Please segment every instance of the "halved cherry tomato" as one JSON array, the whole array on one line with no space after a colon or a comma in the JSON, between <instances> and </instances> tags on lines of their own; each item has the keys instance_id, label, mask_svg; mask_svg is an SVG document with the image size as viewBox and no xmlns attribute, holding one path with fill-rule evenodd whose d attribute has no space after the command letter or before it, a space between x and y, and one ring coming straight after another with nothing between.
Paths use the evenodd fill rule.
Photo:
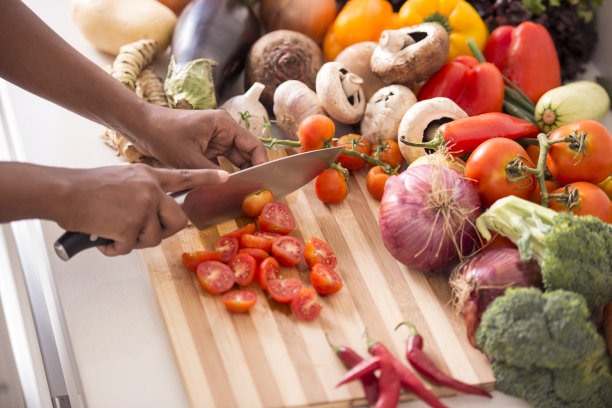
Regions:
<instances>
[{"instance_id":1,"label":"halved cherry tomato","mask_svg":"<svg viewBox=\"0 0 612 408\"><path fill-rule=\"evenodd\" d=\"M318 175L315 180L315 192L317 196L322 202L330 204L339 203L345 199L348 193L347 183L346 178L344 173L336 168L328 168Z\"/></svg>"},{"instance_id":2,"label":"halved cherry tomato","mask_svg":"<svg viewBox=\"0 0 612 408\"><path fill-rule=\"evenodd\" d=\"M398 141L392 140L384 140L381 145L379 150L379 143L376 143L371 146L370 156L377 158L377 151L380 150L379 156L378 158L382 161L388 164L393 168L400 166L404 163L404 158L401 152Z\"/></svg>"},{"instance_id":3,"label":"halved cherry tomato","mask_svg":"<svg viewBox=\"0 0 612 408\"><path fill-rule=\"evenodd\" d=\"M240 244L241 248L257 248L261 249L265 251L269 251L271 246L272 242L271 240L265 237L252 234L243 234L240 239Z\"/></svg>"},{"instance_id":4,"label":"halved cherry tomato","mask_svg":"<svg viewBox=\"0 0 612 408\"><path fill-rule=\"evenodd\" d=\"M329 266L320 263L313 266L310 273L310 281L314 288L319 294L326 295L330 295L339 291L344 285L344 284L339 274Z\"/></svg>"},{"instance_id":5,"label":"halved cherry tomato","mask_svg":"<svg viewBox=\"0 0 612 408\"><path fill-rule=\"evenodd\" d=\"M240 239L241 236L246 233L254 233L256 229L256 224L254 223L250 223L242 227L237 229L229 233L224 235L225 236L229 236L234 237L238 239Z\"/></svg>"},{"instance_id":6,"label":"halved cherry tomato","mask_svg":"<svg viewBox=\"0 0 612 408\"><path fill-rule=\"evenodd\" d=\"M244 200L242 204L242 210L246 216L254 218L258 216L261 212L266 204L275 200L272 192L270 190L264 189L248 195Z\"/></svg>"},{"instance_id":7,"label":"halved cherry tomato","mask_svg":"<svg viewBox=\"0 0 612 408\"><path fill-rule=\"evenodd\" d=\"M312 320L319 316L323 306L318 301L316 292L312 288L306 287L300 290L295 296L291 303L292 312L301 320Z\"/></svg>"},{"instance_id":8,"label":"halved cherry tomato","mask_svg":"<svg viewBox=\"0 0 612 408\"><path fill-rule=\"evenodd\" d=\"M281 237L282 235L278 233L270 232L260 230L253 232L253 235L264 237L272 242L277 238Z\"/></svg>"},{"instance_id":9,"label":"halved cherry tomato","mask_svg":"<svg viewBox=\"0 0 612 408\"><path fill-rule=\"evenodd\" d=\"M297 293L302 289L302 283L300 279L294 278L289 278L285 279L275 279L268 282L267 290L271 297L275 300L281 303L288 303L292 301Z\"/></svg>"},{"instance_id":10,"label":"halved cherry tomato","mask_svg":"<svg viewBox=\"0 0 612 408\"><path fill-rule=\"evenodd\" d=\"M308 151L321 149L325 144L327 142L332 139L335 133L335 125L332 119L324 115L319 115L319 114L307 116L300 124L298 130L298 138L302 147L302 151Z\"/></svg>"},{"instance_id":11,"label":"halved cherry tomato","mask_svg":"<svg viewBox=\"0 0 612 408\"><path fill-rule=\"evenodd\" d=\"M199 263L209 260L214 260L221 261L221 254L219 251L215 251L201 250L203 251L187 252L182 252L182 262L185 267L188 271L195 272L196 269Z\"/></svg>"},{"instance_id":12,"label":"halved cherry tomato","mask_svg":"<svg viewBox=\"0 0 612 408\"><path fill-rule=\"evenodd\" d=\"M566 204L559 202L557 198L552 198L549 203L549 208L559 212L571 212L576 215L591 215L600 218L603 222L608 222L610 207L612 204L610 199L604 191L596 185L588 182L581 182L579 181L560 188L551 192L551 194L559 194L564 192L567 186L570 193L575 188L578 192L578 205L574 207L570 210Z\"/></svg>"},{"instance_id":13,"label":"halved cherry tomato","mask_svg":"<svg viewBox=\"0 0 612 408\"><path fill-rule=\"evenodd\" d=\"M339 138L336 143L337 146L345 146L345 150L351 150L368 155L370 154L371 146L369 142L364 137L357 134L347 134ZM358 170L365 166L366 162L363 160L356 157L345 155L347 154L341 154L338 159L338 162L345 168L349 170Z\"/></svg>"},{"instance_id":14,"label":"halved cherry tomato","mask_svg":"<svg viewBox=\"0 0 612 408\"><path fill-rule=\"evenodd\" d=\"M391 175L387 173L379 166L373 166L368 172L366 179L366 188L373 198L379 201L381 200L384 192L384 187L387 181Z\"/></svg>"},{"instance_id":15,"label":"halved cherry tomato","mask_svg":"<svg viewBox=\"0 0 612 408\"><path fill-rule=\"evenodd\" d=\"M257 275L257 281L259 285L263 290L267 290L269 282L276 279L280 279L280 266L277 260L272 257L268 257L262 261L258 268Z\"/></svg>"},{"instance_id":16,"label":"halved cherry tomato","mask_svg":"<svg viewBox=\"0 0 612 408\"><path fill-rule=\"evenodd\" d=\"M329 245L323 241L315 237L312 237L306 242L304 256L309 267L312 268L315 264L320 263L328 266L334 269L337 265L337 260L335 254Z\"/></svg>"},{"instance_id":17,"label":"halved cherry tomato","mask_svg":"<svg viewBox=\"0 0 612 408\"><path fill-rule=\"evenodd\" d=\"M278 260L281 265L291 267L296 265L304 258L305 246L300 240L292 236L284 236L275 240L272 245L271 250L272 255Z\"/></svg>"},{"instance_id":18,"label":"halved cherry tomato","mask_svg":"<svg viewBox=\"0 0 612 408\"><path fill-rule=\"evenodd\" d=\"M219 238L215 244L215 250L221 253L221 262L227 263L231 259L237 254L240 247L239 240L235 237L226 235Z\"/></svg>"},{"instance_id":19,"label":"halved cherry tomato","mask_svg":"<svg viewBox=\"0 0 612 408\"><path fill-rule=\"evenodd\" d=\"M234 271L235 279L234 277L236 283L241 286L247 286L253 282L255 278L257 270L257 263L255 259L252 255L245 253L238 253L228 262L228 266Z\"/></svg>"},{"instance_id":20,"label":"halved cherry tomato","mask_svg":"<svg viewBox=\"0 0 612 408\"><path fill-rule=\"evenodd\" d=\"M270 257L270 255L268 252L258 248L242 248L237 252L240 253L246 253L254 257L258 265L265 259Z\"/></svg>"},{"instance_id":21,"label":"halved cherry tomato","mask_svg":"<svg viewBox=\"0 0 612 408\"><path fill-rule=\"evenodd\" d=\"M247 311L254 306L257 300L257 294L255 291L247 289L240 289L238 290L234 290L227 292L222 295L222 300L225 305L230 311L238 313L243 313Z\"/></svg>"},{"instance_id":22,"label":"halved cherry tomato","mask_svg":"<svg viewBox=\"0 0 612 408\"><path fill-rule=\"evenodd\" d=\"M278 202L271 202L266 204L258 218L258 223L260 230L277 233L285 235L291 232L295 227L295 220L289 207L282 203Z\"/></svg>"},{"instance_id":23,"label":"halved cherry tomato","mask_svg":"<svg viewBox=\"0 0 612 408\"><path fill-rule=\"evenodd\" d=\"M218 261L204 261L198 265L196 271L197 277L202 287L209 292L213 294L219 294L227 291L232 288L235 282L233 270L230 267L223 263Z\"/></svg>"}]
</instances>

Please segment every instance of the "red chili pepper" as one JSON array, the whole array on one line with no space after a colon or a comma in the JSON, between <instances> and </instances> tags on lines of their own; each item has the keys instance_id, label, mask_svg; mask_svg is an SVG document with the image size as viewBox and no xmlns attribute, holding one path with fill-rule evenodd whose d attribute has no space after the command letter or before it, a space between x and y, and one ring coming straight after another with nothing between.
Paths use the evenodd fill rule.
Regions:
<instances>
[{"instance_id":1,"label":"red chili pepper","mask_svg":"<svg viewBox=\"0 0 612 408\"><path fill-rule=\"evenodd\" d=\"M401 391L401 385L399 373L395 369L392 358L383 357L380 361L381 368L379 381L380 393L375 405L375 408L395 408L398 404Z\"/></svg>"},{"instance_id":2,"label":"red chili pepper","mask_svg":"<svg viewBox=\"0 0 612 408\"><path fill-rule=\"evenodd\" d=\"M487 62L479 63L477 59L471 56L459 56L443 66L437 73L430 77L418 93L418 101L435 97L445 97L451 99L458 105L470 116L488 112L502 112L504 97L504 82L501 72L494 64Z\"/></svg>"},{"instance_id":3,"label":"red chili pepper","mask_svg":"<svg viewBox=\"0 0 612 408\"><path fill-rule=\"evenodd\" d=\"M439 384L467 394L473 394L491 398L492 396L486 391L476 386L464 383L450 376L436 367L432 360L422 351L423 343L423 339L418 332L415 326L407 321L399 324L396 328L401 325L405 325L410 329L410 334L407 341L406 352L406 357L410 364L421 374L427 378Z\"/></svg>"},{"instance_id":4,"label":"red chili pepper","mask_svg":"<svg viewBox=\"0 0 612 408\"><path fill-rule=\"evenodd\" d=\"M343 375L335 387L338 387L342 385L367 375L372 374L378 369L380 368L380 358L376 357L372 357L365 359L354 366L348 371Z\"/></svg>"},{"instance_id":5,"label":"red chili pepper","mask_svg":"<svg viewBox=\"0 0 612 408\"><path fill-rule=\"evenodd\" d=\"M379 381L373 372L369 374L360 377L365 396L369 404L376 404L379 394ZM337 346L331 345L336 354L348 369L352 368L363 361L364 361L363 357L351 348L344 346Z\"/></svg>"},{"instance_id":6,"label":"red chili pepper","mask_svg":"<svg viewBox=\"0 0 612 408\"><path fill-rule=\"evenodd\" d=\"M504 75L526 94L533 103L537 103L538 99L547 91L561 85L561 74L559 58L551 35L543 25L528 21L520 24L516 27L506 25L497 27L491 34L484 49L484 55L486 60L496 65L500 72Z\"/></svg>"}]
</instances>

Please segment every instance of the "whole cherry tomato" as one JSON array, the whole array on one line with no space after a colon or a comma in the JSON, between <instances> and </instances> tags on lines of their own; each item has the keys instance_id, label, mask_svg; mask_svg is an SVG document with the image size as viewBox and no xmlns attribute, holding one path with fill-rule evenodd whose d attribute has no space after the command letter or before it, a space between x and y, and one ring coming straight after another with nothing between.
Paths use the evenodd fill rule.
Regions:
<instances>
[{"instance_id":1,"label":"whole cherry tomato","mask_svg":"<svg viewBox=\"0 0 612 408\"><path fill-rule=\"evenodd\" d=\"M345 173L337 168L332 167L325 170L316 177L315 182L315 192L318 198L325 203L332 204L342 202L346 197L348 193L347 181L346 178Z\"/></svg>"},{"instance_id":2,"label":"whole cherry tomato","mask_svg":"<svg viewBox=\"0 0 612 408\"><path fill-rule=\"evenodd\" d=\"M305 244L305 259L309 267L312 268L316 263L321 263L335 269L337 265L337 259L331 247L325 242L312 236Z\"/></svg>"},{"instance_id":3,"label":"whole cherry tomato","mask_svg":"<svg viewBox=\"0 0 612 408\"><path fill-rule=\"evenodd\" d=\"M345 146L345 150L351 150L368 155L370 154L371 147L369 142L364 137L357 134L349 134L342 136L337 140L336 145L341 146ZM358 170L365 166L366 162L363 160L356 157L345 155L347 154L341 154L338 159L338 162L345 168L349 170Z\"/></svg>"},{"instance_id":4,"label":"whole cherry tomato","mask_svg":"<svg viewBox=\"0 0 612 408\"><path fill-rule=\"evenodd\" d=\"M384 192L384 187L387 181L392 175L387 173L379 166L373 166L368 172L366 179L366 185L367 189L372 196L374 198L379 201L381 200Z\"/></svg>"},{"instance_id":5,"label":"whole cherry tomato","mask_svg":"<svg viewBox=\"0 0 612 408\"><path fill-rule=\"evenodd\" d=\"M612 172L612 136L605 126L595 120L579 120L554 130L549 137L550 141L561 139L565 137L571 137L576 140L569 143L557 143L552 145L548 153L546 163L553 177L563 185L579 181L586 181L597 184L605 180Z\"/></svg>"},{"instance_id":6,"label":"whole cherry tomato","mask_svg":"<svg viewBox=\"0 0 612 408\"><path fill-rule=\"evenodd\" d=\"M237 289L224 293L222 296L222 300L224 304L230 311L238 313L243 313L247 311L255 305L257 298L257 294L255 291L247 289Z\"/></svg>"},{"instance_id":7,"label":"whole cherry tomato","mask_svg":"<svg viewBox=\"0 0 612 408\"><path fill-rule=\"evenodd\" d=\"M549 204L549 208L559 212L571 212L576 215L591 215L600 218L603 222L608 222L610 209L612 205L610 199L604 191L596 185L588 182L575 182L558 189L551 192L551 194L560 194L566 192L572 193L572 190L577 190L577 204L570 209L566 201L555 198L551 198Z\"/></svg>"},{"instance_id":8,"label":"whole cherry tomato","mask_svg":"<svg viewBox=\"0 0 612 408\"><path fill-rule=\"evenodd\" d=\"M388 164L393 168L400 166L404 163L404 158L401 152L398 142L394 140L384 140L382 144L376 143L372 145L370 155L371 156L376 158L378 153L378 158L382 161Z\"/></svg>"},{"instance_id":9,"label":"whole cherry tomato","mask_svg":"<svg viewBox=\"0 0 612 408\"><path fill-rule=\"evenodd\" d=\"M325 144L330 142L335 133L335 125L331 118L324 115L319 115L317 114L306 117L300 124L298 130L298 138L302 147L302 151L308 151L321 149Z\"/></svg>"},{"instance_id":10,"label":"whole cherry tomato","mask_svg":"<svg viewBox=\"0 0 612 408\"><path fill-rule=\"evenodd\" d=\"M258 218L258 224L260 229L264 231L278 233L284 235L290 233L295 227L295 220L289 207L282 203L278 202L269 202L264 207Z\"/></svg>"},{"instance_id":11,"label":"whole cherry tomato","mask_svg":"<svg viewBox=\"0 0 612 408\"><path fill-rule=\"evenodd\" d=\"M339 291L344 285L344 284L339 274L329 266L320 263L313 266L310 273L310 280L312 285L317 292L322 295L330 295Z\"/></svg>"},{"instance_id":12,"label":"whole cherry tomato","mask_svg":"<svg viewBox=\"0 0 612 408\"><path fill-rule=\"evenodd\" d=\"M304 257L305 246L298 238L291 236L284 236L277 239L272 243L271 252L273 255L281 265L290 267L298 264Z\"/></svg>"},{"instance_id":13,"label":"whole cherry tomato","mask_svg":"<svg viewBox=\"0 0 612 408\"><path fill-rule=\"evenodd\" d=\"M223 263L218 261L204 261L198 265L196 272L198 280L204 289L213 294L220 294L229 290L232 288L235 282L235 276L234 272L230 267Z\"/></svg>"},{"instance_id":14,"label":"whole cherry tomato","mask_svg":"<svg viewBox=\"0 0 612 408\"><path fill-rule=\"evenodd\" d=\"M296 293L293 300L291 302L291 309L295 316L302 320L312 320L319 316L323 306L318 302L316 292L312 288L306 287Z\"/></svg>"},{"instance_id":15,"label":"whole cherry tomato","mask_svg":"<svg viewBox=\"0 0 612 408\"><path fill-rule=\"evenodd\" d=\"M270 202L274 201L274 197L272 192L270 190L264 189L248 195L244 200L242 204L242 210L246 216L254 218L260 215L265 205Z\"/></svg>"}]
</instances>

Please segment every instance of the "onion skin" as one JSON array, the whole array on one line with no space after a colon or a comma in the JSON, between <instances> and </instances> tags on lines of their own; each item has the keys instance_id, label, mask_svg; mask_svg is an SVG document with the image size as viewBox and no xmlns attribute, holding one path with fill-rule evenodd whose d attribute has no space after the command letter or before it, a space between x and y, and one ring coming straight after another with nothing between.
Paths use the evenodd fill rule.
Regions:
<instances>
[{"instance_id":1,"label":"onion skin","mask_svg":"<svg viewBox=\"0 0 612 408\"><path fill-rule=\"evenodd\" d=\"M424 272L430 272L444 270L463 256L472 252L477 239L477 233L474 226L475 220L481 213L481 203L474 186L457 171L441 165L421 165L406 170L397 177L390 178L386 184L379 211L379 224L384 245L395 259L412 269Z\"/></svg>"}]
</instances>

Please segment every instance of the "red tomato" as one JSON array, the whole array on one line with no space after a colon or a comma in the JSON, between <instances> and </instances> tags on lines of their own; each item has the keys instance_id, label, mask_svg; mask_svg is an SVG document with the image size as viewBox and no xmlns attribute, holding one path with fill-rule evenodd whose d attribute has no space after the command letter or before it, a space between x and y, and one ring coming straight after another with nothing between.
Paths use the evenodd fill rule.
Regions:
<instances>
[{"instance_id":1,"label":"red tomato","mask_svg":"<svg viewBox=\"0 0 612 408\"><path fill-rule=\"evenodd\" d=\"M274 201L273 193L269 190L261 190L254 193L248 195L244 200L242 204L242 210L246 216L254 218L260 215L263 208L268 202Z\"/></svg>"},{"instance_id":2,"label":"red tomato","mask_svg":"<svg viewBox=\"0 0 612 408\"><path fill-rule=\"evenodd\" d=\"M270 232L260 230L253 232L253 235L264 237L272 242L277 238L281 237L282 235L278 233Z\"/></svg>"},{"instance_id":3,"label":"red tomato","mask_svg":"<svg viewBox=\"0 0 612 408\"><path fill-rule=\"evenodd\" d=\"M337 265L337 259L331 247L326 243L318 238L312 237L306 242L304 256L309 267L312 268L315 264L320 263L328 266L334 269Z\"/></svg>"},{"instance_id":4,"label":"red tomato","mask_svg":"<svg viewBox=\"0 0 612 408\"><path fill-rule=\"evenodd\" d=\"M387 181L391 175L384 172L380 166L373 166L368 172L366 179L366 188L373 198L379 201L381 200L384 192L384 187Z\"/></svg>"},{"instance_id":5,"label":"red tomato","mask_svg":"<svg viewBox=\"0 0 612 408\"><path fill-rule=\"evenodd\" d=\"M484 207L489 207L500 198L513 195L527 200L533 192L537 184L535 177L531 174L520 180L513 182L509 181L506 171L507 164L519 155L524 158L528 156L524 148L513 140L498 137L489 139L479 145L472 153L466 162L465 169L465 177L473 181ZM522 162L528 165L526 159L521 159Z\"/></svg>"},{"instance_id":6,"label":"red tomato","mask_svg":"<svg viewBox=\"0 0 612 408\"><path fill-rule=\"evenodd\" d=\"M196 270L197 277L202 287L209 292L213 294L219 294L227 291L232 288L235 282L234 277L235 276L233 271L230 267L223 263L218 261L206 261L199 264Z\"/></svg>"},{"instance_id":7,"label":"red tomato","mask_svg":"<svg viewBox=\"0 0 612 408\"><path fill-rule=\"evenodd\" d=\"M295 278L289 278L285 279L275 279L268 282L267 290L271 297L275 300L281 303L288 303L292 301L297 293L302 289L302 283L299 279Z\"/></svg>"},{"instance_id":8,"label":"red tomato","mask_svg":"<svg viewBox=\"0 0 612 408\"><path fill-rule=\"evenodd\" d=\"M378 143L373 144L371 148L370 156L376 158L378 154L379 154L378 158L382 161L390 165L393 169L400 166L404 163L404 158L401 152L400 147L397 141L393 140L385 140L382 144L380 149ZM380 150L380 154L377 152Z\"/></svg>"},{"instance_id":9,"label":"red tomato","mask_svg":"<svg viewBox=\"0 0 612 408\"><path fill-rule=\"evenodd\" d=\"M542 200L541 192L539 186L539 182L535 182L537 183L535 188L529 199L531 201L538 204L541 204ZM554 180L545 180L546 192L550 193L554 190L558 189L561 186Z\"/></svg>"},{"instance_id":10,"label":"red tomato","mask_svg":"<svg viewBox=\"0 0 612 408\"><path fill-rule=\"evenodd\" d=\"M571 193L574 189L578 191L578 204L570 209L566 204L555 198L551 198L548 207L558 212L571 212L576 215L591 215L600 218L603 222L608 222L609 212L612 205L610 199L604 191L596 185L588 182L576 182L550 192L553 194L560 194L565 192L565 187Z\"/></svg>"},{"instance_id":11,"label":"red tomato","mask_svg":"<svg viewBox=\"0 0 612 408\"><path fill-rule=\"evenodd\" d=\"M263 290L267 290L269 282L276 279L280 279L280 266L277 260L272 257L268 257L262 261L258 268L257 275L257 281L259 285Z\"/></svg>"},{"instance_id":12,"label":"red tomato","mask_svg":"<svg viewBox=\"0 0 612 408\"><path fill-rule=\"evenodd\" d=\"M326 295L330 295L339 291L344 285L340 275L335 270L328 266L320 263L313 265L310 274L310 280L313 287L319 294Z\"/></svg>"},{"instance_id":13,"label":"red tomato","mask_svg":"<svg viewBox=\"0 0 612 408\"><path fill-rule=\"evenodd\" d=\"M240 239L241 236L246 233L254 233L256 229L256 227L255 223L250 223L245 226L237 229L229 233L224 235L225 236L236 237L234 238Z\"/></svg>"},{"instance_id":14,"label":"red tomato","mask_svg":"<svg viewBox=\"0 0 612 408\"><path fill-rule=\"evenodd\" d=\"M255 291L246 289L241 289L239 290L234 290L227 292L222 295L222 300L225 305L230 311L238 313L243 313L247 311L255 305L257 298L257 294Z\"/></svg>"},{"instance_id":15,"label":"red tomato","mask_svg":"<svg viewBox=\"0 0 612 408\"><path fill-rule=\"evenodd\" d=\"M185 267L188 271L195 272L196 269L199 263L209 260L214 260L221 261L221 253L217 251L196 251L194 252L186 252L182 253L182 262Z\"/></svg>"},{"instance_id":16,"label":"red tomato","mask_svg":"<svg viewBox=\"0 0 612 408\"><path fill-rule=\"evenodd\" d=\"M228 262L228 266L233 270L235 277L235 281L238 285L243 286L247 286L254 281L257 269L257 263L255 259L252 255L245 253L238 253Z\"/></svg>"},{"instance_id":17,"label":"red tomato","mask_svg":"<svg viewBox=\"0 0 612 408\"><path fill-rule=\"evenodd\" d=\"M364 137L357 134L348 134L339 138L336 145L341 146L346 146L344 150L352 150L369 156L371 147L369 142ZM349 170L358 170L365 166L366 162L362 159L344 154L341 154L338 159L338 162L345 168Z\"/></svg>"},{"instance_id":18,"label":"red tomato","mask_svg":"<svg viewBox=\"0 0 612 408\"><path fill-rule=\"evenodd\" d=\"M348 193L347 183L345 175L343 172L335 168L328 168L318 175L315 180L315 193L320 200L325 203L332 204L342 202L346 197Z\"/></svg>"},{"instance_id":19,"label":"red tomato","mask_svg":"<svg viewBox=\"0 0 612 408\"><path fill-rule=\"evenodd\" d=\"M227 263L231 259L237 254L240 247L238 239L234 237L230 236L221 236L215 244L215 250L221 252L221 262Z\"/></svg>"},{"instance_id":20,"label":"red tomato","mask_svg":"<svg viewBox=\"0 0 612 408\"><path fill-rule=\"evenodd\" d=\"M298 130L298 137L302 147L302 151L319 150L328 142L332 139L335 133L335 124L330 118L324 115L312 115L305 118L300 124Z\"/></svg>"},{"instance_id":21,"label":"red tomato","mask_svg":"<svg viewBox=\"0 0 612 408\"><path fill-rule=\"evenodd\" d=\"M560 142L552 145L548 153L546 163L551 174L562 186L577 181L586 181L597 184L605 180L612 172L612 136L605 126L595 120L579 120L554 130L549 137L550 141L561 139L565 137L585 134L584 143L574 142L570 143ZM582 145L583 151L578 147Z\"/></svg>"},{"instance_id":22,"label":"red tomato","mask_svg":"<svg viewBox=\"0 0 612 408\"><path fill-rule=\"evenodd\" d=\"M240 253L246 253L254 257L258 265L265 259L270 257L270 255L268 252L258 248L242 248L237 252Z\"/></svg>"},{"instance_id":23,"label":"red tomato","mask_svg":"<svg viewBox=\"0 0 612 408\"><path fill-rule=\"evenodd\" d=\"M312 288L304 287L295 296L291 303L292 312L301 320L312 320L319 316L322 309L321 305L318 301L316 292Z\"/></svg>"},{"instance_id":24,"label":"red tomato","mask_svg":"<svg viewBox=\"0 0 612 408\"><path fill-rule=\"evenodd\" d=\"M264 231L277 233L285 235L291 232L295 227L295 220L289 207L282 203L278 202L271 202L266 204L258 218L258 224L260 229Z\"/></svg>"},{"instance_id":25,"label":"red tomato","mask_svg":"<svg viewBox=\"0 0 612 408\"><path fill-rule=\"evenodd\" d=\"M278 260L281 265L291 267L296 265L304 258L305 246L299 239L291 236L284 236L275 240L272 245L271 250L272 255Z\"/></svg>"},{"instance_id":26,"label":"red tomato","mask_svg":"<svg viewBox=\"0 0 612 408\"><path fill-rule=\"evenodd\" d=\"M269 251L271 246L272 242L271 240L265 237L252 234L243 234L240 239L240 244L241 248L257 248L261 249L265 251Z\"/></svg>"}]
</instances>

